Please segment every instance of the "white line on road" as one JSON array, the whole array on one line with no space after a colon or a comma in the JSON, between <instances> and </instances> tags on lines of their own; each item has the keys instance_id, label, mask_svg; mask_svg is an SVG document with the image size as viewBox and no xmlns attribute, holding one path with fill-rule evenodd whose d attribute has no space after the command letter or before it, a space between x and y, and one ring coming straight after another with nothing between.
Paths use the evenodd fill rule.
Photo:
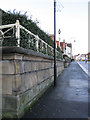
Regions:
<instances>
[{"instance_id":1,"label":"white line on road","mask_svg":"<svg viewBox=\"0 0 90 120\"><path fill-rule=\"evenodd\" d=\"M79 65L87 75L90 75L88 72L88 70L84 67L78 62L77 62Z\"/></svg>"}]
</instances>

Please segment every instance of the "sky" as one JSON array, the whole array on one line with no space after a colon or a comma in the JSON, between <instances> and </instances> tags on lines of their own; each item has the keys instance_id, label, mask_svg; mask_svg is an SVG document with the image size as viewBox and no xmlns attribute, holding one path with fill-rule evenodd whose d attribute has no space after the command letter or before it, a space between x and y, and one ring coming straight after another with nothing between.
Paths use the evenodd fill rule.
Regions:
<instances>
[{"instance_id":1,"label":"sky","mask_svg":"<svg viewBox=\"0 0 90 120\"><path fill-rule=\"evenodd\" d=\"M73 46L72 50L74 55L77 54L84 54L88 52L88 1L90 0L56 0L57 5L56 20L56 39L59 40L59 37L61 42L64 40L65 40L65 42L69 43L71 42ZM0 0L0 8L6 11L11 10L12 12L15 8L17 11L21 11L23 13L27 11L27 15L34 21L36 21L36 19L39 21L38 26L47 33L49 34L53 34L54 32L54 0ZM59 28L61 31L60 37L58 33ZM61 7L63 6L63 8ZM62 6L61 5L62 3ZM74 42L75 41L77 42Z\"/></svg>"}]
</instances>

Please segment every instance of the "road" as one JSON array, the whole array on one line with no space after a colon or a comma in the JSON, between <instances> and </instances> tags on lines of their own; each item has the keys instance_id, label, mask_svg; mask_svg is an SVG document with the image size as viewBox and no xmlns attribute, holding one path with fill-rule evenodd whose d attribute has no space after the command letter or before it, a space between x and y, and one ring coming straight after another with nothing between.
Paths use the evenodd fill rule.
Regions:
<instances>
[{"instance_id":1,"label":"road","mask_svg":"<svg viewBox=\"0 0 90 120\"><path fill-rule=\"evenodd\" d=\"M87 120L88 116L88 76L82 69L78 64L77 62L72 62L68 68L65 68L65 69L61 76L59 76L56 82L56 86L55 87L53 86L47 90L47 91L35 104L24 116L23 118L42 118L78 118L78 120L80 120L80 118L85 118L83 119Z\"/></svg>"},{"instance_id":2,"label":"road","mask_svg":"<svg viewBox=\"0 0 90 120\"><path fill-rule=\"evenodd\" d=\"M85 73L86 71L86 75L87 73L89 77L90 75L90 62L80 61L78 62L77 62L84 71Z\"/></svg>"}]
</instances>

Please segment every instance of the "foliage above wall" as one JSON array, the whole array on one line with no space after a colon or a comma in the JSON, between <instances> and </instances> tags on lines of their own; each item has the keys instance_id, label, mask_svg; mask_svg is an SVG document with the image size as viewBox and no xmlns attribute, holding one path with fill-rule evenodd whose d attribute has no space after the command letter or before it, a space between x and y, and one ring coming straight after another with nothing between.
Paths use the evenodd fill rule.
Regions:
<instances>
[{"instance_id":1,"label":"foliage above wall","mask_svg":"<svg viewBox=\"0 0 90 120\"><path fill-rule=\"evenodd\" d=\"M13 10L13 12L10 11L6 12L2 10L1 9L2 13L2 25L12 24L16 23L16 20L19 20L20 24L30 31L34 34L39 36L39 38L40 38L46 42L51 46L54 47L54 41L50 38L51 37L47 34L37 26L37 23L33 22L34 21L29 18L28 17L26 14L27 13L21 14L21 12L16 12L18 11ZM24 37L21 37L22 41L21 45L23 43L26 43L24 45L27 43L28 39L27 40L28 35L22 31L21 32L20 34L24 33L23 36ZM12 46L16 44L15 38L13 39L14 43L13 45L11 44L10 43L10 37L8 42L8 39L7 41L5 40L3 44L5 46ZM59 47L57 48L60 53L62 54L62 52L60 48Z\"/></svg>"},{"instance_id":2,"label":"foliage above wall","mask_svg":"<svg viewBox=\"0 0 90 120\"><path fill-rule=\"evenodd\" d=\"M48 43L49 45L53 46L53 42L50 37L49 35L48 35L42 30L37 26L37 24L30 19L29 20L27 15L25 14L27 13L23 14L19 13L21 12L17 12L13 11L13 13L9 11L7 13L3 11L2 12L2 24L4 25L8 24L12 24L16 22L16 20L19 20L20 24L30 31L36 35L37 35L42 39Z\"/></svg>"}]
</instances>

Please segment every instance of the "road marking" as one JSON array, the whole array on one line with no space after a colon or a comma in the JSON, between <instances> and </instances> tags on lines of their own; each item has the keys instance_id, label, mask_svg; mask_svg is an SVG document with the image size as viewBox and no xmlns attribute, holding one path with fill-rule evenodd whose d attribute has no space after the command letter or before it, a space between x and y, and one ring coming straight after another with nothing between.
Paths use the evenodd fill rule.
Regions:
<instances>
[{"instance_id":1,"label":"road marking","mask_svg":"<svg viewBox=\"0 0 90 120\"><path fill-rule=\"evenodd\" d=\"M79 65L87 75L90 75L90 74L86 68L81 65L81 64L77 62Z\"/></svg>"}]
</instances>

